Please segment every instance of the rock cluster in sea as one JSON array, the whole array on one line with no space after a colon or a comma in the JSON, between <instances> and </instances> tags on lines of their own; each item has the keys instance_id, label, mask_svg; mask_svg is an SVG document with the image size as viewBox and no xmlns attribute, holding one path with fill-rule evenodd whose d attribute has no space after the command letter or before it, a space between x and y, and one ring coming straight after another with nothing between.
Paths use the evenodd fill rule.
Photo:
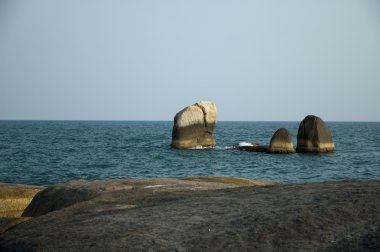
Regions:
<instances>
[{"instance_id":1,"label":"rock cluster in sea","mask_svg":"<svg viewBox=\"0 0 380 252\"><path fill-rule=\"evenodd\" d=\"M216 124L217 109L214 103L209 101L201 101L185 108L176 114L174 120L174 124L172 134L172 146L173 148L184 149L215 147L216 143L213 134ZM321 118L313 115L307 115L299 126L297 137L297 152L316 152L320 153L327 152L331 152L335 150L335 145L332 139L331 133L326 124ZM295 151L292 140L292 136L288 129L281 128L276 131L272 137L269 145L263 145L252 143L239 144L234 146L235 149L256 152L279 153L294 153Z\"/></svg>"},{"instance_id":2,"label":"rock cluster in sea","mask_svg":"<svg viewBox=\"0 0 380 252\"><path fill-rule=\"evenodd\" d=\"M322 153L335 151L335 145L332 139L332 135L325 122L319 117L312 115L307 115L299 126L297 137L297 146L296 151L300 153L305 152L311 152ZM254 152L281 153L294 153L295 151L293 146L291 133L285 128L279 128L274 134L271 139L269 146L256 144L255 143L240 145L235 145L235 149Z\"/></svg>"}]
</instances>

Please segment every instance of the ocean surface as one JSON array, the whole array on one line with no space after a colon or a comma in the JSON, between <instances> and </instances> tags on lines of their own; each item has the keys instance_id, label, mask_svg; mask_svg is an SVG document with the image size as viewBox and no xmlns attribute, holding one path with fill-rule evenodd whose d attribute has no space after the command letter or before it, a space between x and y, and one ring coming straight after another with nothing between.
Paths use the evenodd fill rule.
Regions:
<instances>
[{"instance_id":1,"label":"ocean surface","mask_svg":"<svg viewBox=\"0 0 380 252\"><path fill-rule=\"evenodd\" d=\"M284 183L296 183L335 180L360 179L380 179L380 122L327 122L336 145L336 152L327 154L295 154L277 155L262 153L255 153L233 150L231 146L242 141L249 141L267 145L273 133L280 127L288 128L293 136L293 142L296 147L296 138L299 122L218 122L215 132L217 147L213 149L191 150L178 150L170 148L172 127L172 121L4 121L0 121L0 182L45 185L79 179L93 180L98 179L127 178L176 177L207 175L239 177L253 179L268 180Z\"/></svg>"}]
</instances>

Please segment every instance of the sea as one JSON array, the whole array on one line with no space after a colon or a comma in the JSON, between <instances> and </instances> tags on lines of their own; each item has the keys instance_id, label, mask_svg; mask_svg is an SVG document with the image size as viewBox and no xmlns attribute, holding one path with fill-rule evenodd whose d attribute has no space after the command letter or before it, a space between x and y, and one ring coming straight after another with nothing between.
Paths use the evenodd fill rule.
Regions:
<instances>
[{"instance_id":1,"label":"sea","mask_svg":"<svg viewBox=\"0 0 380 252\"><path fill-rule=\"evenodd\" d=\"M278 128L285 127L292 133L294 146L296 146L296 139L299 122L232 122L224 121L218 122L214 134L217 144L215 149L178 150L170 148L173 121L6 121L0 122L0 182L42 185L47 185L81 179L88 180L98 180L122 178L141 178L207 176L224 176L273 181L286 184L337 180L380 179L380 122L326 122L332 133L336 148L336 152L324 154L297 153L293 154L277 154L257 153L234 150L232 146L241 142L253 142L261 144L268 144L273 134Z\"/></svg>"}]
</instances>

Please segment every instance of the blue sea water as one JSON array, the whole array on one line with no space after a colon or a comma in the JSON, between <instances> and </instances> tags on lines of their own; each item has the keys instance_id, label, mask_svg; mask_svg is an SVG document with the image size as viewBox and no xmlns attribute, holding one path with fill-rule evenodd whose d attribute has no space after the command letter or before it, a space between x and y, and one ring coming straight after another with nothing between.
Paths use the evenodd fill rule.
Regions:
<instances>
[{"instance_id":1,"label":"blue sea water","mask_svg":"<svg viewBox=\"0 0 380 252\"><path fill-rule=\"evenodd\" d=\"M178 150L170 148L172 123L168 121L6 121L0 121L0 182L45 185L79 179L144 178L159 177L176 177L206 175L242 177L252 179L269 180L284 183L295 183L321 181L355 179L380 179L380 123L356 122L328 122L337 149L335 153L323 154L298 154L276 155L231 150L231 146L242 141L250 141L268 145L272 134L280 127L286 127L292 132L294 145L296 146L296 136L299 122L218 122L215 133L218 148L198 150Z\"/></svg>"}]
</instances>

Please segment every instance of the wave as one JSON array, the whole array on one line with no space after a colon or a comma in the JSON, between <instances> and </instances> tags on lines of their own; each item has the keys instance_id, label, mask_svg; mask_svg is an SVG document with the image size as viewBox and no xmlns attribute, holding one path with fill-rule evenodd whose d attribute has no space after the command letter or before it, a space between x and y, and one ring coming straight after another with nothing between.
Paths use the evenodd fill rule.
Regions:
<instances>
[{"instance_id":1,"label":"wave","mask_svg":"<svg viewBox=\"0 0 380 252\"><path fill-rule=\"evenodd\" d=\"M209 146L205 147L207 146L197 146L195 147L189 148L194 150L207 149L215 149L218 147L214 146L216 147Z\"/></svg>"},{"instance_id":2,"label":"wave","mask_svg":"<svg viewBox=\"0 0 380 252\"><path fill-rule=\"evenodd\" d=\"M257 145L249 142L241 141L243 142L239 142L238 146L254 146Z\"/></svg>"}]
</instances>

